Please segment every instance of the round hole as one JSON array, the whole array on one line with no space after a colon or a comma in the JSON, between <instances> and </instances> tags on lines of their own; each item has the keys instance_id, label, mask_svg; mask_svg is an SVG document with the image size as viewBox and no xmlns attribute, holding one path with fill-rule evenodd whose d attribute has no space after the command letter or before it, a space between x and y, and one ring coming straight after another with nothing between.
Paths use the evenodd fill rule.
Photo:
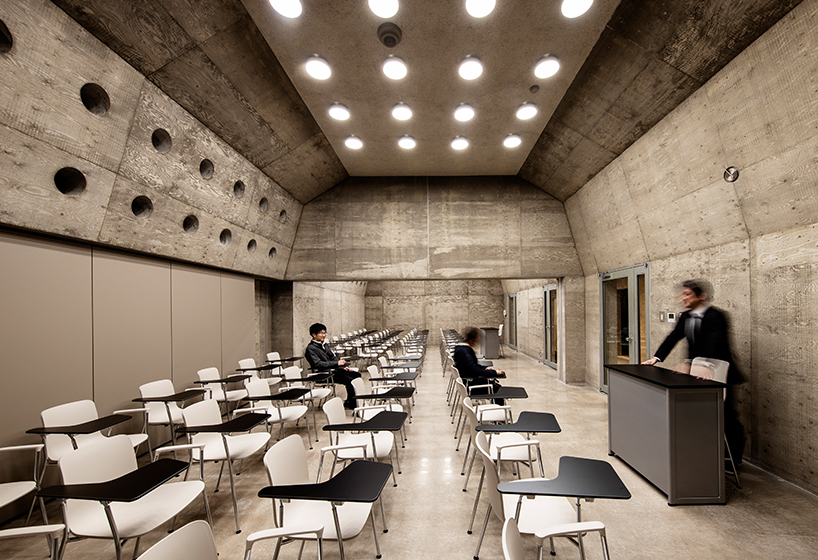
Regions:
<instances>
[{"instance_id":1,"label":"round hole","mask_svg":"<svg viewBox=\"0 0 818 560\"><path fill-rule=\"evenodd\" d=\"M279 215L279 222L283 224L286 222L287 218L287 214L286 210L282 210Z\"/></svg>"},{"instance_id":2,"label":"round hole","mask_svg":"<svg viewBox=\"0 0 818 560\"><path fill-rule=\"evenodd\" d=\"M245 192L245 184L240 180L234 183L233 191L236 198L242 198Z\"/></svg>"},{"instance_id":3,"label":"round hole","mask_svg":"<svg viewBox=\"0 0 818 560\"><path fill-rule=\"evenodd\" d=\"M165 129L159 128L154 130L151 139L153 145L157 152L164 153L169 152L172 146L172 140L170 135Z\"/></svg>"},{"instance_id":4,"label":"round hole","mask_svg":"<svg viewBox=\"0 0 818 560\"><path fill-rule=\"evenodd\" d=\"M56 187L62 194L75 196L80 194L85 190L86 184L86 179L83 173L76 169L71 167L66 167L57 171L54 177L54 182Z\"/></svg>"},{"instance_id":5,"label":"round hole","mask_svg":"<svg viewBox=\"0 0 818 560\"><path fill-rule=\"evenodd\" d=\"M231 242L232 238L232 234L231 230L227 229L225 229L221 231L220 236L219 238L222 245L227 245Z\"/></svg>"},{"instance_id":6,"label":"round hole","mask_svg":"<svg viewBox=\"0 0 818 560\"><path fill-rule=\"evenodd\" d=\"M102 115L108 112L110 108L110 99L106 91L100 85L93 83L88 83L82 86L80 93L81 101L87 110L96 115Z\"/></svg>"},{"instance_id":7,"label":"round hole","mask_svg":"<svg viewBox=\"0 0 818 560\"><path fill-rule=\"evenodd\" d=\"M134 215L139 218L148 218L151 214L153 210L153 203L147 196L138 196L132 201L131 208Z\"/></svg>"},{"instance_id":8,"label":"round hole","mask_svg":"<svg viewBox=\"0 0 818 560\"><path fill-rule=\"evenodd\" d=\"M13 39L11 34L4 22L0 19L0 54L8 53L11 49L13 45Z\"/></svg>"},{"instance_id":9,"label":"round hole","mask_svg":"<svg viewBox=\"0 0 818 560\"><path fill-rule=\"evenodd\" d=\"M194 233L198 230L199 224L199 219L194 215L188 215L183 222L183 228L185 232L190 234Z\"/></svg>"},{"instance_id":10,"label":"round hole","mask_svg":"<svg viewBox=\"0 0 818 560\"><path fill-rule=\"evenodd\" d=\"M268 200L265 196L259 202L259 210L262 212L266 212L268 208Z\"/></svg>"},{"instance_id":11,"label":"round hole","mask_svg":"<svg viewBox=\"0 0 818 560\"><path fill-rule=\"evenodd\" d=\"M209 159L205 159L201 161L199 169L202 177L205 179L212 179L214 172L214 164Z\"/></svg>"},{"instance_id":12,"label":"round hole","mask_svg":"<svg viewBox=\"0 0 818 560\"><path fill-rule=\"evenodd\" d=\"M275 258L275 257L277 253L277 249L274 247L270 249L270 250L268 253L268 257L271 259Z\"/></svg>"},{"instance_id":13,"label":"round hole","mask_svg":"<svg viewBox=\"0 0 818 560\"><path fill-rule=\"evenodd\" d=\"M247 251L252 254L256 251L257 247L257 243L255 239L252 239L248 242L247 247Z\"/></svg>"}]
</instances>

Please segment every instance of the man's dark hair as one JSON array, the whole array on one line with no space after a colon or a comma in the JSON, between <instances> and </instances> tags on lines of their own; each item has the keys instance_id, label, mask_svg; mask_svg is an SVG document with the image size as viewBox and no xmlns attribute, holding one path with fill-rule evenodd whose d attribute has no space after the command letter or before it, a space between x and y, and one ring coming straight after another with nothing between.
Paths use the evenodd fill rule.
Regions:
<instances>
[{"instance_id":1,"label":"man's dark hair","mask_svg":"<svg viewBox=\"0 0 818 560\"><path fill-rule=\"evenodd\" d=\"M466 327L463 332L462 335L465 343L471 345L471 343L477 341L479 334L479 330L474 327Z\"/></svg>"},{"instance_id":2,"label":"man's dark hair","mask_svg":"<svg viewBox=\"0 0 818 560\"><path fill-rule=\"evenodd\" d=\"M310 326L309 331L310 335L312 336L318 333L323 330L326 331L327 329L325 325L321 323L315 323Z\"/></svg>"},{"instance_id":3,"label":"man's dark hair","mask_svg":"<svg viewBox=\"0 0 818 560\"><path fill-rule=\"evenodd\" d=\"M711 290L709 289L709 285L706 281L695 279L697 280L687 280L682 283L682 289L686 288L691 290L697 297L701 297L704 292L706 298L710 299L711 294Z\"/></svg>"}]
</instances>

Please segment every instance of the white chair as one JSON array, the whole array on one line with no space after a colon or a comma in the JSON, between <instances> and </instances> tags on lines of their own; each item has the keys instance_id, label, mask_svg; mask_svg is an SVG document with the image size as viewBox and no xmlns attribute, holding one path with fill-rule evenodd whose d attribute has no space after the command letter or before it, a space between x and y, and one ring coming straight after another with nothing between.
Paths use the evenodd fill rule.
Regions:
<instances>
[{"instance_id":1,"label":"white chair","mask_svg":"<svg viewBox=\"0 0 818 560\"><path fill-rule=\"evenodd\" d=\"M239 401L248 395L246 389L225 390L221 382L216 381L222 378L217 367L209 367L198 371L197 374L200 381L215 381L212 383L205 383L202 387L209 392L210 397L219 403L223 403L225 407L224 414L227 414L229 403Z\"/></svg>"},{"instance_id":2,"label":"white chair","mask_svg":"<svg viewBox=\"0 0 818 560\"><path fill-rule=\"evenodd\" d=\"M353 538L360 534L369 516L371 520L378 558L380 554L371 503L346 502L339 505L329 502L306 500L297 500L283 501L273 500L273 515L278 527L286 528L307 525L324 526L323 540L345 540ZM279 486L286 485L313 484L309 474L306 451L299 435L292 435L271 446L264 456L264 462L271 485ZM302 541L302 550L304 540L314 540L314 536L310 534L292 535L293 539ZM278 542L274 557L277 557L282 543ZM333 514L335 508L339 523L337 528ZM319 472L317 481L321 481Z\"/></svg>"},{"instance_id":3,"label":"white chair","mask_svg":"<svg viewBox=\"0 0 818 560\"><path fill-rule=\"evenodd\" d=\"M62 557L62 553L64 546L66 529L64 524L54 524L35 526L30 526L0 530L0 540L25 537L40 536L47 536L50 552L50 560L58 560Z\"/></svg>"},{"instance_id":4,"label":"white chair","mask_svg":"<svg viewBox=\"0 0 818 560\"><path fill-rule=\"evenodd\" d=\"M101 503L96 501L68 499L62 502L63 516L69 534L80 537L114 539L117 550L117 559L121 558L121 541L136 537L133 557L137 556L140 536L149 532L173 518L201 494L209 518L210 514L203 481L190 481L165 483L134 502L119 502ZM138 469L131 441L125 436L121 435L103 439L93 444L83 446L64 455L59 462L64 484L69 485L98 483L115 479Z\"/></svg>"},{"instance_id":5,"label":"white chair","mask_svg":"<svg viewBox=\"0 0 818 560\"><path fill-rule=\"evenodd\" d=\"M282 369L284 383L289 388L308 388L310 392L299 398L299 402L308 403L312 407L313 425L316 426L316 442L318 441L317 426L315 409L317 404L326 400L329 396L333 394L333 389L326 387L317 387L307 382L301 377L302 369L297 366L290 366Z\"/></svg>"},{"instance_id":6,"label":"white chair","mask_svg":"<svg viewBox=\"0 0 818 560\"><path fill-rule=\"evenodd\" d=\"M250 406L236 409L234 413L234 417L239 414L249 412L259 412L269 414L269 418L265 422L270 433L272 424L280 424L280 430L277 440L281 439L285 422L299 422L302 416L305 420L308 440L310 439L309 424L306 414L308 410L307 405L296 405L282 406L280 400L254 400L259 398L270 397L270 388L265 379L251 378L245 384L249 398L253 399Z\"/></svg>"},{"instance_id":7,"label":"white chair","mask_svg":"<svg viewBox=\"0 0 818 560\"><path fill-rule=\"evenodd\" d=\"M392 463L391 454L394 443L393 433L388 431L357 433L335 431L330 433L330 441L332 449L328 448L322 449L322 455L319 470L319 477L323 464L323 456L325 451L330 450L334 456L330 477L334 474L335 463L344 462L359 459L379 459L388 458L391 465ZM342 402L340 398L336 397L324 403L322 408L326 416L328 424L342 424L348 422ZM392 474L394 486L398 486L393 468ZM335 436L334 441L332 436L333 432Z\"/></svg>"},{"instance_id":8,"label":"white chair","mask_svg":"<svg viewBox=\"0 0 818 560\"><path fill-rule=\"evenodd\" d=\"M222 462L215 490L217 492L226 462L228 467L236 528L236 533L240 532L240 528L234 481L233 461L245 459L265 446L270 438L270 433L249 433L237 435L228 435L222 432L200 432L189 437L192 445L204 445L203 452L198 448L192 450L192 461L205 461ZM186 428L195 428L199 426L214 426L222 423L221 415L218 403L214 400L205 400L184 408L183 412Z\"/></svg>"},{"instance_id":9,"label":"white chair","mask_svg":"<svg viewBox=\"0 0 818 560\"><path fill-rule=\"evenodd\" d=\"M280 362L280 356L279 352L270 352L266 354L266 359L270 362ZM282 375L282 366L279 366L271 370L271 375L275 376L280 379Z\"/></svg>"},{"instance_id":10,"label":"white chair","mask_svg":"<svg viewBox=\"0 0 818 560\"><path fill-rule=\"evenodd\" d=\"M173 402L146 402L148 426L169 426L171 433L171 442L175 444L175 427L184 424L181 410L177 403ZM172 382L169 378L160 380L144 384L139 387L140 393L143 398L163 397L175 394L176 392ZM148 437L148 444L149 450L152 455L152 447Z\"/></svg>"},{"instance_id":11,"label":"white chair","mask_svg":"<svg viewBox=\"0 0 818 560\"><path fill-rule=\"evenodd\" d=\"M252 358L238 360L239 368L246 371L241 372L253 376L245 381L245 386L251 379L262 379L271 387L272 387L281 383L281 378L278 376L273 377L273 376L262 378L260 369L252 369L257 367L255 360Z\"/></svg>"},{"instance_id":12,"label":"white chair","mask_svg":"<svg viewBox=\"0 0 818 560\"><path fill-rule=\"evenodd\" d=\"M499 349L500 353L500 357L504 358L504 344L503 339L504 325L502 322L499 326L498 333Z\"/></svg>"}]
</instances>

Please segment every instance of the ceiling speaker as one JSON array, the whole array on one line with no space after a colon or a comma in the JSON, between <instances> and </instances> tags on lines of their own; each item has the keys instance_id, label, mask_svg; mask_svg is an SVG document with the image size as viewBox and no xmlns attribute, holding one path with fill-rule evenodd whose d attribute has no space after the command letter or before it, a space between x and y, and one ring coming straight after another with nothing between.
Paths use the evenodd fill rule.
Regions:
<instances>
[{"instance_id":1,"label":"ceiling speaker","mask_svg":"<svg viewBox=\"0 0 818 560\"><path fill-rule=\"evenodd\" d=\"M378 27L378 37L381 43L388 48L393 48L400 43L402 36L401 29L395 24L391 22L385 22Z\"/></svg>"}]
</instances>

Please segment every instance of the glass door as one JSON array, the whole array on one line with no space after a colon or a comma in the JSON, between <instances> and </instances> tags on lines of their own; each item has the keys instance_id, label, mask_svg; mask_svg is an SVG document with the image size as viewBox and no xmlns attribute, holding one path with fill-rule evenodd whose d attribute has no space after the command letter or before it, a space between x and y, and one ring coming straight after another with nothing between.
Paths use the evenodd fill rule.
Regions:
<instances>
[{"instance_id":1,"label":"glass door","mask_svg":"<svg viewBox=\"0 0 818 560\"><path fill-rule=\"evenodd\" d=\"M558 316L557 301L557 285L553 284L544 287L544 334L545 338L544 343L544 364L557 368L557 320Z\"/></svg>"},{"instance_id":2,"label":"glass door","mask_svg":"<svg viewBox=\"0 0 818 560\"><path fill-rule=\"evenodd\" d=\"M647 343L649 334L647 301L648 303L648 264L600 274L600 296L602 316L601 327L601 376L600 387L603 392L607 392L607 381L606 364L638 364L646 358L648 352Z\"/></svg>"},{"instance_id":3,"label":"glass door","mask_svg":"<svg viewBox=\"0 0 818 560\"><path fill-rule=\"evenodd\" d=\"M507 336L508 342L508 346L516 350L517 348L517 293L512 294L508 294L507 304L508 310L508 331Z\"/></svg>"}]
</instances>

